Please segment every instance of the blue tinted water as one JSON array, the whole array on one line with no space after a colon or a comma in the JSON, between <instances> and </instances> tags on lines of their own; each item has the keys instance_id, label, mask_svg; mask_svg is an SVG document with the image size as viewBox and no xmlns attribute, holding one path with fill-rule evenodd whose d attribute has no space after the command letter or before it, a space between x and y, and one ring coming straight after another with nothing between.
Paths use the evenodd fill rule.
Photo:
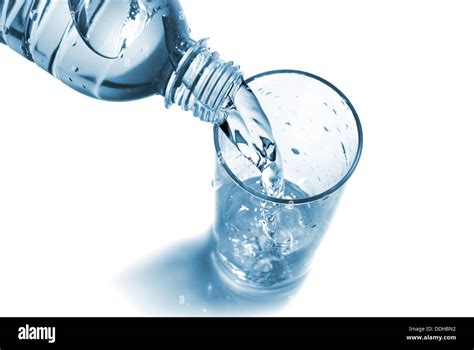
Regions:
<instances>
[{"instance_id":1,"label":"blue tinted water","mask_svg":"<svg viewBox=\"0 0 474 350\"><path fill-rule=\"evenodd\" d=\"M319 215L320 209L311 203L299 205L291 204L266 203L237 186L232 181L217 190L217 201L219 205L214 229L217 240L217 261L223 270L229 272L229 278L237 283L241 282L249 286L253 285L258 288L276 288L298 280L308 271L312 256L319 242L323 232ZM285 185L285 191L284 198L293 199L299 199L309 197L296 185L287 181ZM245 185L257 190L261 187L260 178L254 178L246 181ZM265 222L271 217L272 223Z\"/></svg>"},{"instance_id":2,"label":"blue tinted water","mask_svg":"<svg viewBox=\"0 0 474 350\"><path fill-rule=\"evenodd\" d=\"M141 98L164 92L167 83L179 60L180 47L189 45L187 22L181 18L182 13L179 1L163 0L39 0L5 0L0 3L1 12L0 33L8 46L32 61L77 91L98 99L117 101L123 101Z\"/></svg>"}]
</instances>

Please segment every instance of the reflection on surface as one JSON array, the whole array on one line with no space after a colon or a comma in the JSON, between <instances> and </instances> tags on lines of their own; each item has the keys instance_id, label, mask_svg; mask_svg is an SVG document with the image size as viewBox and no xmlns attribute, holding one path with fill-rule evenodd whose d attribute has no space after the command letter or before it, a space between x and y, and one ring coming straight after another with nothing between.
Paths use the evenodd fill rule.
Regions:
<instances>
[{"instance_id":1,"label":"reflection on surface","mask_svg":"<svg viewBox=\"0 0 474 350\"><path fill-rule=\"evenodd\" d=\"M144 310L147 314L158 315L188 315L192 316L233 315L258 315L258 313L275 311L284 306L291 297L295 290L256 296L245 295L226 284L218 275L211 258L211 249L210 232L203 239L184 243L169 249L126 272L121 284L126 291Z\"/></svg>"}]
</instances>

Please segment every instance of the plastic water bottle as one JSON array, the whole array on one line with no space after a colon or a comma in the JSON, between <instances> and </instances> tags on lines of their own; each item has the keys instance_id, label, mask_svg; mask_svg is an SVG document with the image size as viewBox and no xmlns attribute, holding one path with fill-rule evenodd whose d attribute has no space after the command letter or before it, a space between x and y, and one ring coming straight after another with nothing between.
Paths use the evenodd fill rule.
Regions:
<instances>
[{"instance_id":1,"label":"plastic water bottle","mask_svg":"<svg viewBox=\"0 0 474 350\"><path fill-rule=\"evenodd\" d=\"M190 38L189 28L178 0L0 0L0 41L77 91L97 99L113 101L124 101L142 98L156 94L163 96L167 107L177 103L183 110L192 110L193 114L203 120L221 124L227 115L220 107L227 104L243 82L239 67L230 62L223 61L218 54L210 51L205 40L195 41Z\"/></svg>"},{"instance_id":2,"label":"plastic water bottle","mask_svg":"<svg viewBox=\"0 0 474 350\"><path fill-rule=\"evenodd\" d=\"M218 124L245 157L261 171L263 190L270 195L279 196L283 193L283 178L281 162L272 133L270 124L257 99L244 82L241 71L233 62L223 61L218 54L209 50L205 40L195 41L190 38L190 32L180 4L177 0L0 0L0 41L77 91L97 99L116 101L124 101L142 98L156 94L163 96L167 107L177 103L183 110L191 110L195 116L202 120Z\"/></svg>"}]
</instances>

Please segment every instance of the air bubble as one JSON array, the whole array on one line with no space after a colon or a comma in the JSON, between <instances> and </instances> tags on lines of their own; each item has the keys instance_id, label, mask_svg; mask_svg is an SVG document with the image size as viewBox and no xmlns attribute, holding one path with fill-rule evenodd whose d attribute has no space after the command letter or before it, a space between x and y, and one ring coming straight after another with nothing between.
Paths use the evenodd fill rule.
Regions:
<instances>
[{"instance_id":1,"label":"air bubble","mask_svg":"<svg viewBox=\"0 0 474 350\"><path fill-rule=\"evenodd\" d=\"M254 265L254 269L257 273L258 272L268 273L272 271L273 267L272 263L270 259L271 258L264 258L260 260Z\"/></svg>"},{"instance_id":2,"label":"air bubble","mask_svg":"<svg viewBox=\"0 0 474 350\"><path fill-rule=\"evenodd\" d=\"M239 212L242 212L249 211L249 208L242 204L239 210Z\"/></svg>"},{"instance_id":3,"label":"air bubble","mask_svg":"<svg viewBox=\"0 0 474 350\"><path fill-rule=\"evenodd\" d=\"M275 243L277 247L277 248L282 255L286 255L291 254L294 241L293 234L292 236L291 232L285 231L279 231L275 234L274 239Z\"/></svg>"}]
</instances>

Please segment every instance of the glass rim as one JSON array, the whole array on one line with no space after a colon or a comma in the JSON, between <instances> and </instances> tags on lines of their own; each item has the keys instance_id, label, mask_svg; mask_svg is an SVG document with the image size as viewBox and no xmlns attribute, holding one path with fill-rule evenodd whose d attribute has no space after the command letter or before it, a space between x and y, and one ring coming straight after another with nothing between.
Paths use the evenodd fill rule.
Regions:
<instances>
[{"instance_id":1,"label":"glass rim","mask_svg":"<svg viewBox=\"0 0 474 350\"><path fill-rule=\"evenodd\" d=\"M344 185L354 172L359 162L361 156L363 145L363 139L362 126L360 120L356 111L349 99L335 86L326 80L316 75L304 71L289 69L282 69L280 70L273 70L257 74L244 81L248 84L255 80L269 75L278 74L300 74L319 81L326 85L338 94L346 103L349 107L353 116L357 127L358 141L358 146L356 155L353 163L344 176L332 187L316 195L301 199L288 199L272 197L268 196L249 187L242 182L231 170L228 166L226 160L221 156L219 164L224 168L226 172L237 185L245 191L262 200L282 204L303 204L313 202L324 198L335 192ZM214 143L217 156L222 153L219 141L219 127L216 123L214 126Z\"/></svg>"}]
</instances>

